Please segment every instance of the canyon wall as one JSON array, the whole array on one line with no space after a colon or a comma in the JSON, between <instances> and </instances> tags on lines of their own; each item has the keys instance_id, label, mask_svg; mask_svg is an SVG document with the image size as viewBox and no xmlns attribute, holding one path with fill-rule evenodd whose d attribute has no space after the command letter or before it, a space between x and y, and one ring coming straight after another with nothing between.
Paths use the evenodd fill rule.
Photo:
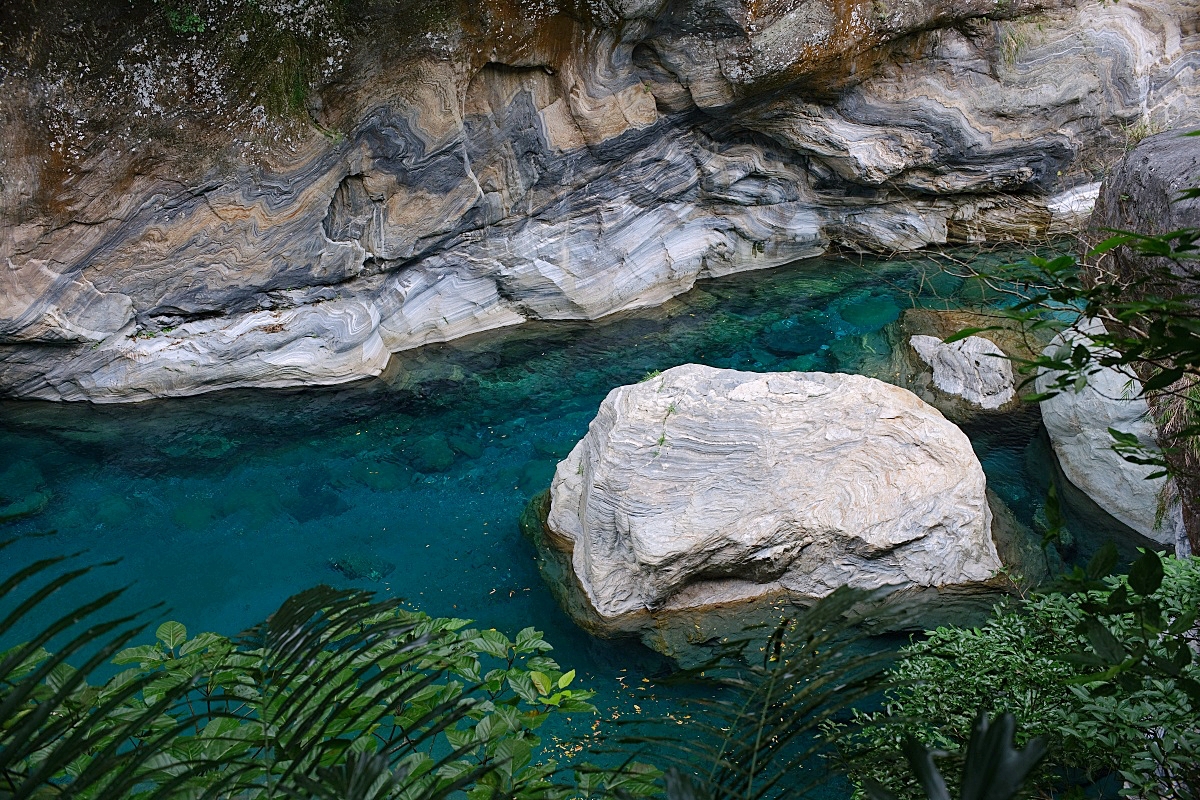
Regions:
<instances>
[{"instance_id":1,"label":"canyon wall","mask_svg":"<svg viewBox=\"0 0 1200 800\"><path fill-rule=\"evenodd\" d=\"M31 22L0 34L0 395L63 400L130 401L234 387L334 384L379 375L394 352L535 320L588 319L662 302L707 277L770 267L840 247L886 253L948 243L1033 239L1076 230L1086 219L1106 168L1144 132L1200 121L1200 0L957 0L605 0L574 4L519 0L464 3L440 15L403 16L407 4L365 0L357 23L329 35L320 78L297 116L267 112L253 87L232 85L227 63L242 37L222 51L201 33L165 43L91 19L76 36L69 19L51 36Z\"/></svg>"}]
</instances>

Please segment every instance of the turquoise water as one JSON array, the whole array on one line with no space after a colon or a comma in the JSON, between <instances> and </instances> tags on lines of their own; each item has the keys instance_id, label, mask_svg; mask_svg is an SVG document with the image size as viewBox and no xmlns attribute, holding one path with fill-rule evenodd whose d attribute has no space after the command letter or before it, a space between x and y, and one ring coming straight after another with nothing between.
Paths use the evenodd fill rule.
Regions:
<instances>
[{"instance_id":1,"label":"turquoise water","mask_svg":"<svg viewBox=\"0 0 1200 800\"><path fill-rule=\"evenodd\" d=\"M65 405L12 401L0 402L0 504L27 500L41 512L0 526L0 537L20 540L3 554L9 568L52 554L87 550L89 560L120 559L120 564L92 574L55 601L63 610L103 589L129 584L120 609L142 609L160 601L193 632L210 629L231 635L268 615L288 595L317 583L362 587L401 597L433 615L465 616L512 634L531 623L546 632L561 663L577 668L607 717L661 711L669 698L653 682L670 668L661 657L631 642L600 642L583 634L558 610L535 569L533 549L519 535L517 519L528 498L549 485L554 466L583 434L608 390L686 361L751 370L817 369L883 374L889 350L883 327L911 304L946 307L988 299L974 283L943 272L929 256L887 262L822 259L708 282L662 307L593 323L537 324L399 355L383 378L351 387L294 391L243 391L130 405ZM1033 414L1004 429L968 428L993 486L1029 524L1053 472Z\"/></svg>"}]
</instances>

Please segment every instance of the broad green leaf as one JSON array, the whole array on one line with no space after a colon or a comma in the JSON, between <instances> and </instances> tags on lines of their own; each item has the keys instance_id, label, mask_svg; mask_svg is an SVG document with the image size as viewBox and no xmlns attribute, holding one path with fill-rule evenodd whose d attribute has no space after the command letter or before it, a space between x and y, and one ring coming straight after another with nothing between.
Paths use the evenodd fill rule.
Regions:
<instances>
[{"instance_id":1,"label":"broad green leaf","mask_svg":"<svg viewBox=\"0 0 1200 800\"><path fill-rule=\"evenodd\" d=\"M54 691L57 692L65 688L74 678L77 672L74 668L66 664L59 664L47 675L45 683Z\"/></svg>"},{"instance_id":2,"label":"broad green leaf","mask_svg":"<svg viewBox=\"0 0 1200 800\"><path fill-rule=\"evenodd\" d=\"M470 640L470 644L482 652L497 658L507 658L512 643L500 632L493 630L483 630L476 637Z\"/></svg>"},{"instance_id":3,"label":"broad green leaf","mask_svg":"<svg viewBox=\"0 0 1200 800\"><path fill-rule=\"evenodd\" d=\"M518 670L511 670L508 675L508 681L510 686L517 695L523 700L528 703L536 703L539 693L534 686L529 674Z\"/></svg>"},{"instance_id":4,"label":"broad green leaf","mask_svg":"<svg viewBox=\"0 0 1200 800\"><path fill-rule=\"evenodd\" d=\"M540 695L548 695L552 688L553 683L550 677L544 673L539 671L531 671L529 674L530 679Z\"/></svg>"},{"instance_id":5,"label":"broad green leaf","mask_svg":"<svg viewBox=\"0 0 1200 800\"><path fill-rule=\"evenodd\" d=\"M474 729L468 729L446 728L443 733L450 745L457 750L468 746L475 742L475 738Z\"/></svg>"},{"instance_id":6,"label":"broad green leaf","mask_svg":"<svg viewBox=\"0 0 1200 800\"><path fill-rule=\"evenodd\" d=\"M114 665L134 664L147 664L160 662L165 659L165 655L157 645L141 645L122 650L113 657L111 661Z\"/></svg>"},{"instance_id":7,"label":"broad green leaf","mask_svg":"<svg viewBox=\"0 0 1200 800\"><path fill-rule=\"evenodd\" d=\"M228 639L215 633L207 632L203 632L183 644L180 648L180 656L187 655L191 653L211 648L223 646L230 644Z\"/></svg>"},{"instance_id":8,"label":"broad green leaf","mask_svg":"<svg viewBox=\"0 0 1200 800\"><path fill-rule=\"evenodd\" d=\"M1104 624L1094 617L1086 617L1083 623L1083 632L1096 654L1110 664L1117 664L1124 661L1126 657L1126 652L1118 640L1114 637L1112 633Z\"/></svg>"},{"instance_id":9,"label":"broad green leaf","mask_svg":"<svg viewBox=\"0 0 1200 800\"><path fill-rule=\"evenodd\" d=\"M19 663L10 668L4 676L4 681L9 683L18 681L36 669L39 664L51 656L50 652L42 647L38 647L35 651L27 656ZM0 663L15 654L23 647L20 645L0 653Z\"/></svg>"},{"instance_id":10,"label":"broad green leaf","mask_svg":"<svg viewBox=\"0 0 1200 800\"><path fill-rule=\"evenodd\" d=\"M1162 584L1164 574L1162 561L1157 552L1148 549L1132 564L1128 577L1128 584L1134 591L1143 596L1153 595Z\"/></svg>"},{"instance_id":11,"label":"broad green leaf","mask_svg":"<svg viewBox=\"0 0 1200 800\"><path fill-rule=\"evenodd\" d=\"M532 753L532 748L526 740L514 737L509 737L499 742L495 750L495 756L500 762L500 769L511 779L515 774L520 772L531 761Z\"/></svg>"},{"instance_id":12,"label":"broad green leaf","mask_svg":"<svg viewBox=\"0 0 1200 800\"><path fill-rule=\"evenodd\" d=\"M549 651L553 649L551 645L545 641L541 632L532 627L527 627L518 633L515 642L516 649L521 652L542 651Z\"/></svg>"},{"instance_id":13,"label":"broad green leaf","mask_svg":"<svg viewBox=\"0 0 1200 800\"><path fill-rule=\"evenodd\" d=\"M1183 368L1172 368L1168 369L1163 369L1146 381L1143 386L1143 392L1152 392L1167 388L1181 379L1184 374Z\"/></svg>"},{"instance_id":14,"label":"broad green leaf","mask_svg":"<svg viewBox=\"0 0 1200 800\"><path fill-rule=\"evenodd\" d=\"M1086 572L1091 579L1098 579L1109 575L1119 561L1119 552L1113 543L1107 542L1095 553L1087 565Z\"/></svg>"},{"instance_id":15,"label":"broad green leaf","mask_svg":"<svg viewBox=\"0 0 1200 800\"><path fill-rule=\"evenodd\" d=\"M557 683L559 689L565 689L571 684L576 676L576 669L571 669L560 677Z\"/></svg>"},{"instance_id":16,"label":"broad green leaf","mask_svg":"<svg viewBox=\"0 0 1200 800\"><path fill-rule=\"evenodd\" d=\"M1115 442L1121 445L1126 445L1135 447L1140 446L1140 441L1137 435L1131 433L1123 432L1109 426L1108 432Z\"/></svg>"},{"instance_id":17,"label":"broad green leaf","mask_svg":"<svg viewBox=\"0 0 1200 800\"><path fill-rule=\"evenodd\" d=\"M171 621L161 623L156 632L156 638L168 648L173 649L183 645L187 640L187 632L185 626L179 622Z\"/></svg>"},{"instance_id":18,"label":"broad green leaf","mask_svg":"<svg viewBox=\"0 0 1200 800\"><path fill-rule=\"evenodd\" d=\"M998 329L998 326L988 326L986 327L973 327L960 330L944 339L944 343L949 344L959 341L982 332L994 330Z\"/></svg>"},{"instance_id":19,"label":"broad green leaf","mask_svg":"<svg viewBox=\"0 0 1200 800\"><path fill-rule=\"evenodd\" d=\"M486 743L492 738L493 728L493 717L486 716L475 725L473 730L475 742Z\"/></svg>"}]
</instances>

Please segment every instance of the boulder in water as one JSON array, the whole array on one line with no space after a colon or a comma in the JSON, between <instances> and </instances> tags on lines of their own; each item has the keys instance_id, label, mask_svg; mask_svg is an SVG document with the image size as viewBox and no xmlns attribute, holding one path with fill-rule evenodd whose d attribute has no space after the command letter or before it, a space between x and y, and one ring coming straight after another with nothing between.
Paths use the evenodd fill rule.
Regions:
<instances>
[{"instance_id":1,"label":"boulder in water","mask_svg":"<svg viewBox=\"0 0 1200 800\"><path fill-rule=\"evenodd\" d=\"M559 558L559 596L580 625L603 636L638 632L650 646L679 658L690 644L737 630L756 609L769 609L773 602L811 602L843 584L870 589L889 587L904 596L968 594L988 590L1001 564L993 541L984 474L966 436L937 411L906 390L861 376L818 373L749 373L685 364L644 382L612 390L584 438L556 470L541 538L544 564Z\"/></svg>"},{"instance_id":2,"label":"boulder in water","mask_svg":"<svg viewBox=\"0 0 1200 800\"><path fill-rule=\"evenodd\" d=\"M1010 361L996 344L981 336L970 336L949 344L934 336L917 335L910 338L910 344L916 352L933 370L933 385L940 391L963 399L980 409L995 410L1010 404L1016 397L1014 379Z\"/></svg>"},{"instance_id":3,"label":"boulder in water","mask_svg":"<svg viewBox=\"0 0 1200 800\"><path fill-rule=\"evenodd\" d=\"M1159 498L1165 487L1165 478L1147 479L1158 467L1129 463L1115 450L1110 428L1136 436L1143 445L1155 448L1158 433L1137 380L1111 367L1104 367L1087 376L1086 384L1077 391L1067 389L1041 403L1042 417L1065 477L1111 515L1140 534L1163 544L1173 544L1176 535L1159 520ZM1104 327L1097 321L1083 321L1075 327L1058 335L1045 352L1053 357L1063 349L1081 345L1092 348L1090 334L1102 331ZM1059 373L1044 372L1037 377L1036 385L1038 393L1050 391Z\"/></svg>"},{"instance_id":4,"label":"boulder in water","mask_svg":"<svg viewBox=\"0 0 1200 800\"><path fill-rule=\"evenodd\" d=\"M414 468L423 473L442 472L448 471L455 461L455 455L450 443L445 435L440 433L436 433L424 437L414 442L404 451L410 458Z\"/></svg>"},{"instance_id":5,"label":"boulder in water","mask_svg":"<svg viewBox=\"0 0 1200 800\"><path fill-rule=\"evenodd\" d=\"M396 565L377 556L360 554L346 554L339 557L329 559L329 567L351 580L368 580L377 582L382 580L394 571Z\"/></svg>"}]
</instances>

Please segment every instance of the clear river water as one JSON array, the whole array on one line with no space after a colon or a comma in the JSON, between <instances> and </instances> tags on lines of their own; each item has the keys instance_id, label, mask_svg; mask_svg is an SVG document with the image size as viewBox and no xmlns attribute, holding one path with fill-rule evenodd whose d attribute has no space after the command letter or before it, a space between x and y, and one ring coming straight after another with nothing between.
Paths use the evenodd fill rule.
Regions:
<instances>
[{"instance_id":1,"label":"clear river water","mask_svg":"<svg viewBox=\"0 0 1200 800\"><path fill-rule=\"evenodd\" d=\"M954 307L995 300L975 281L958 278L930 254L891 260L825 258L705 282L664 306L588 323L541 323L400 354L382 378L353 386L289 391L237 391L129 405L62 405L22 401L0 401L0 505L22 503L40 511L0 524L0 539L18 539L3 554L5 573L41 557L83 550L87 561L120 561L88 575L55 601L62 610L115 585L130 585L119 606L128 611L161 603L190 629L233 634L268 615L290 594L318 583L362 587L403 598L433 615L468 617L511 634L531 624L545 631L561 664L576 667L606 719L668 709L671 693L654 682L670 668L663 658L634 643L597 641L582 633L559 611L537 572L532 547L520 536L517 520L529 497L548 487L555 465L582 436L605 394L650 372L689 362L757 371L800 369L884 374L889 342L882 329L908 306ZM967 428L993 488L1030 525L1054 472L1050 452L1034 418L1003 429Z\"/></svg>"}]
</instances>

